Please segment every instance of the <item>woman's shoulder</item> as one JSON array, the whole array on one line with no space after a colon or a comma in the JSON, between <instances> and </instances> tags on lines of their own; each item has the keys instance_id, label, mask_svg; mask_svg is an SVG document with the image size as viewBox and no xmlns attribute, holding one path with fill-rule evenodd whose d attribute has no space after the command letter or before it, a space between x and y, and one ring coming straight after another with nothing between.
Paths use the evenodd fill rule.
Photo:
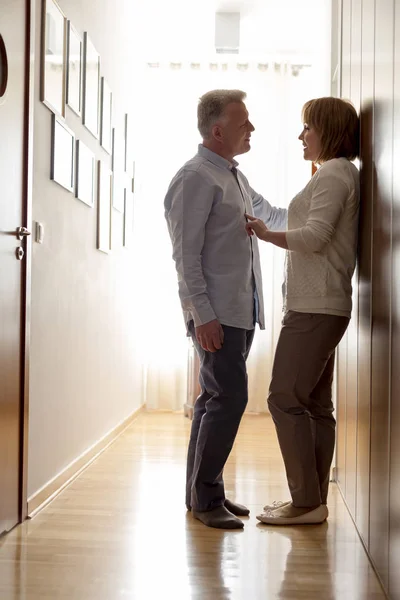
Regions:
<instances>
[{"instance_id":1,"label":"woman's shoulder","mask_svg":"<svg viewBox=\"0 0 400 600\"><path fill-rule=\"evenodd\" d=\"M330 178L339 180L351 189L358 185L359 176L359 172L356 166L346 158L334 158L322 164L319 168L314 176L316 180L321 179Z\"/></svg>"},{"instance_id":2,"label":"woman's shoulder","mask_svg":"<svg viewBox=\"0 0 400 600\"><path fill-rule=\"evenodd\" d=\"M359 172L357 168L352 162L347 159L342 157L343 158L335 158L328 161L322 164L318 169L316 174L323 175L336 175L342 177L358 175Z\"/></svg>"}]
</instances>

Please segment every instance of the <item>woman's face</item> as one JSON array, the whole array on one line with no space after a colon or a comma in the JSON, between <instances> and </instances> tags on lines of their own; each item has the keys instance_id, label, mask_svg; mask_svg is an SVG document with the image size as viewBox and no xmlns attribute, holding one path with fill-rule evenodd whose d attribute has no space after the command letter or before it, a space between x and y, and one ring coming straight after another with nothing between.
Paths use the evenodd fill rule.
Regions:
<instances>
[{"instance_id":1,"label":"woman's face","mask_svg":"<svg viewBox=\"0 0 400 600\"><path fill-rule=\"evenodd\" d=\"M298 139L303 142L303 156L305 160L316 161L321 151L321 144L320 137L316 130L312 127L311 127L306 123L304 123L303 130L300 135Z\"/></svg>"}]
</instances>

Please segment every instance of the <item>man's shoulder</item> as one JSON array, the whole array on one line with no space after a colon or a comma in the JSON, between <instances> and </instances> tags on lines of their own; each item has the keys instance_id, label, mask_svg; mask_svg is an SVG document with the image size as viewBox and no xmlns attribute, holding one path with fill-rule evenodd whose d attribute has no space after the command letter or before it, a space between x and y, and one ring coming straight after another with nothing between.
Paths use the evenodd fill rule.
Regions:
<instances>
[{"instance_id":1,"label":"man's shoulder","mask_svg":"<svg viewBox=\"0 0 400 600\"><path fill-rule=\"evenodd\" d=\"M187 172L199 172L206 161L199 155L195 155L190 159L181 167L180 171Z\"/></svg>"},{"instance_id":2,"label":"man's shoulder","mask_svg":"<svg viewBox=\"0 0 400 600\"><path fill-rule=\"evenodd\" d=\"M209 161L198 155L196 155L189 160L180 168L176 174L174 179L179 179L184 178L186 179L191 177L195 178L199 176L206 180L209 170Z\"/></svg>"}]
</instances>

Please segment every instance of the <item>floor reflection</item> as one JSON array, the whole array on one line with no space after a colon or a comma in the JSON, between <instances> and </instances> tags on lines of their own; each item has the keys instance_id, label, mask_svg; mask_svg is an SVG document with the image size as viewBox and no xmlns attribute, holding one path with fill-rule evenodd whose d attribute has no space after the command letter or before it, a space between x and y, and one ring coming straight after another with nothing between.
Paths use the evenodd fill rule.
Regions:
<instances>
[{"instance_id":1,"label":"floor reflection","mask_svg":"<svg viewBox=\"0 0 400 600\"><path fill-rule=\"evenodd\" d=\"M264 417L245 418L232 456L225 470L226 489L232 498L249 506L251 512L243 531L228 532L207 528L186 512L184 502L185 457L190 423L180 415L151 413L143 415L95 462L42 512L0 540L0 600L332 600L381 600L385 598L337 489L333 485L329 501L330 519L322 526L276 528L259 524L255 516L268 501L286 499L286 485L272 421Z\"/></svg>"}]
</instances>

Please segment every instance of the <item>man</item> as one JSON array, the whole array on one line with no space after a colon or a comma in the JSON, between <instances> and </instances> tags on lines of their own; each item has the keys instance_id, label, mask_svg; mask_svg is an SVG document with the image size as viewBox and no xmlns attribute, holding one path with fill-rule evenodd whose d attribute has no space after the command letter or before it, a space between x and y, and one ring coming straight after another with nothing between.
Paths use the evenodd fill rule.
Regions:
<instances>
[{"instance_id":1,"label":"man","mask_svg":"<svg viewBox=\"0 0 400 600\"><path fill-rule=\"evenodd\" d=\"M286 210L272 208L269 203L251 189L245 177L238 170L234 157L249 151L251 134L254 130L244 103L247 94L238 90L214 90L203 95L198 104L198 127L203 140L197 155L186 163L173 178L165 199L165 214L172 243L179 284L179 292L188 332L191 336L200 359L200 375L201 393L195 404L187 461L186 505L193 515L207 526L228 529L243 528L243 522L237 517L249 515L248 509L225 498L223 478L223 470L233 445L248 398L246 360L253 340L255 323L264 328L262 284L257 236L249 237L245 230L245 213L255 214L271 229L286 229Z\"/></svg>"}]
</instances>

